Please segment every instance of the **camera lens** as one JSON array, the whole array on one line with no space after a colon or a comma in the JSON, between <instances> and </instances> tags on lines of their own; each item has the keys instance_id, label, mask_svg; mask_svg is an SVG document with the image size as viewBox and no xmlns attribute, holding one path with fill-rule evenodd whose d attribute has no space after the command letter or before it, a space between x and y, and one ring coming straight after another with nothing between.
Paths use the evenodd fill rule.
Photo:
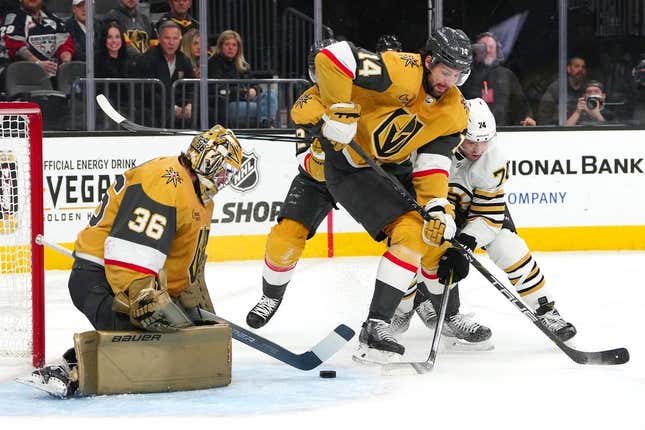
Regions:
<instances>
[{"instance_id":1,"label":"camera lens","mask_svg":"<svg viewBox=\"0 0 645 430\"><path fill-rule=\"evenodd\" d=\"M599 103L597 99L595 98L587 98L586 101L586 105L589 110L593 110L597 108Z\"/></svg>"}]
</instances>

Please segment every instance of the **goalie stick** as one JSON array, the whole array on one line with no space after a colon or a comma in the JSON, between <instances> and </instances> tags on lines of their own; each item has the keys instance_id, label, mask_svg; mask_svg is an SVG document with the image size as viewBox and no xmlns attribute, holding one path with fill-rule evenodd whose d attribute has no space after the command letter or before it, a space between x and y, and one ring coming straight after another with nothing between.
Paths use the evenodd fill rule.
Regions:
<instances>
[{"instance_id":1,"label":"goalie stick","mask_svg":"<svg viewBox=\"0 0 645 430\"><path fill-rule=\"evenodd\" d=\"M199 135L202 131L149 127L136 123L128 119L118 112L103 94L98 94L96 98L97 103L103 112L114 122L127 130L134 132L140 132L157 133L169 135ZM306 140L295 136L288 136L272 134L246 133L241 133L234 133L239 138L245 138L259 140L265 140L289 142L293 142L298 143Z\"/></svg>"},{"instance_id":2,"label":"goalie stick","mask_svg":"<svg viewBox=\"0 0 645 430\"><path fill-rule=\"evenodd\" d=\"M579 364L619 365L629 362L629 351L625 348L618 348L609 350L589 352L581 351L570 347L560 340L556 335L546 328L534 313L503 284L478 261L471 250L454 239L451 244L462 253L473 267L480 273L517 308L528 318L560 349L571 359ZM373 169L381 176L385 178L408 205L422 216L424 220L429 220L430 216L425 210L407 191L398 181L379 166L369 156L353 139L348 145Z\"/></svg>"},{"instance_id":3,"label":"goalie stick","mask_svg":"<svg viewBox=\"0 0 645 430\"><path fill-rule=\"evenodd\" d=\"M351 328L343 324L339 325L316 345L303 353L297 354L267 339L241 327L228 320L200 309L199 311L203 317L210 317L210 319L222 321L230 325L232 330L232 338L270 356L284 363L301 370L312 370L328 359L338 351L348 342L352 339L355 333ZM37 235L36 244L48 247L73 259L73 252L46 239L41 235Z\"/></svg>"}]
</instances>

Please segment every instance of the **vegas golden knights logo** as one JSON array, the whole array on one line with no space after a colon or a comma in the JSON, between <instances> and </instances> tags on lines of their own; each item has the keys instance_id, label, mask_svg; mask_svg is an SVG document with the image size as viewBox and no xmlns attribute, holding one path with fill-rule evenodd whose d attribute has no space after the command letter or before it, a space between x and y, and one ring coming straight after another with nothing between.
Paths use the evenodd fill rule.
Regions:
<instances>
[{"instance_id":1,"label":"vegas golden knights logo","mask_svg":"<svg viewBox=\"0 0 645 430\"><path fill-rule=\"evenodd\" d=\"M0 234L5 234L12 233L18 228L18 193L17 168L15 158L11 151L0 151Z\"/></svg>"},{"instance_id":2,"label":"vegas golden knights logo","mask_svg":"<svg viewBox=\"0 0 645 430\"><path fill-rule=\"evenodd\" d=\"M417 120L417 115L408 113L403 109L398 109L393 113L374 131L373 136L376 151L379 156L385 158L390 157L398 153L418 132L422 127L422 123Z\"/></svg>"}]
</instances>

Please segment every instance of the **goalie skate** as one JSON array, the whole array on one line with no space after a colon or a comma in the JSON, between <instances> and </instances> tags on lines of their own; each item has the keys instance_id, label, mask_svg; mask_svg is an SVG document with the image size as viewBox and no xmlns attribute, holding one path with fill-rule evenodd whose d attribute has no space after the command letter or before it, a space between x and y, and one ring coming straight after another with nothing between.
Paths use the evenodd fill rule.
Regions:
<instances>
[{"instance_id":1,"label":"goalie skate","mask_svg":"<svg viewBox=\"0 0 645 430\"><path fill-rule=\"evenodd\" d=\"M17 378L16 381L23 384L46 392L54 397L61 398L68 398L75 394L78 387L78 381L71 375L72 371L66 365L54 365L34 370L30 375L24 378Z\"/></svg>"}]
</instances>

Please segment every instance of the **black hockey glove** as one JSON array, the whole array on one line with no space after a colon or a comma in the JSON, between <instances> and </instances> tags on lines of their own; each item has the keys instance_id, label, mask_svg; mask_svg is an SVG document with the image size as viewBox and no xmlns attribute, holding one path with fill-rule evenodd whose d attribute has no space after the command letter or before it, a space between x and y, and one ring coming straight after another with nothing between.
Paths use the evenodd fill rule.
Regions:
<instances>
[{"instance_id":1,"label":"black hockey glove","mask_svg":"<svg viewBox=\"0 0 645 430\"><path fill-rule=\"evenodd\" d=\"M466 277L469 272L469 263L465 256L454 247L449 247L446 252L441 256L437 272L439 282L445 285L448 281L450 276L450 272L453 271L453 283L457 283ZM474 237L466 234L460 234L457 238L458 241L467 247L472 251L476 246L476 241Z\"/></svg>"}]
</instances>

